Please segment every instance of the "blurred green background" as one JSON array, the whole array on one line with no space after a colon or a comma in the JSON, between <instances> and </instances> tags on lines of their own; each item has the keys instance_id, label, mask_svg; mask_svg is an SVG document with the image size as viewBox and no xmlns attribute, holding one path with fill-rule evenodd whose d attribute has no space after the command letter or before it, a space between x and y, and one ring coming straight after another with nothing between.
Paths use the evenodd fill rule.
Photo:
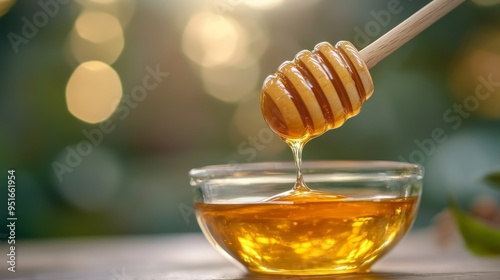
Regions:
<instances>
[{"instance_id":1,"label":"blurred green background","mask_svg":"<svg viewBox=\"0 0 500 280\"><path fill-rule=\"evenodd\" d=\"M189 169L206 165L266 161L292 160L290 151L282 141L270 133L260 113L259 92L264 78L302 49L312 49L318 42L348 40L361 49L430 1L392 0L309 1L217 0L195 1L119 0L51 0L29 1L0 0L0 169L4 174L0 192L0 221L7 217L7 169L16 169L16 209L18 238L167 233L199 230L191 206L192 199L188 176ZM493 195L481 181L482 175L500 169L500 6L497 0L468 1L372 69L376 91L359 115L340 128L311 141L304 150L304 160L360 159L408 161L422 164L426 170L424 193L416 228L427 226L446 205L447 189L466 205L479 195Z\"/></svg>"}]
</instances>

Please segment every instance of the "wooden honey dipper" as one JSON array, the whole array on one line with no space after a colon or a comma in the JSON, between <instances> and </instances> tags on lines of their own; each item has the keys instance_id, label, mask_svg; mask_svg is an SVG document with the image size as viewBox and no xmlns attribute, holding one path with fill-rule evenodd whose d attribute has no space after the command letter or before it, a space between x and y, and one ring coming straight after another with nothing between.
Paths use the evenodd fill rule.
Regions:
<instances>
[{"instance_id":1,"label":"wooden honey dipper","mask_svg":"<svg viewBox=\"0 0 500 280\"><path fill-rule=\"evenodd\" d=\"M359 52L352 44L346 41L342 41L333 46L326 42L317 44L313 51L304 50L298 53L293 61L286 61L278 69L276 73L267 77L264 83L260 96L263 115L270 128L282 138L287 141L296 141L305 142L343 124L350 118L358 114L364 102L372 95L374 88L373 82L368 69L372 67L449 12L466 0L434 0L374 42Z\"/></svg>"}]
</instances>

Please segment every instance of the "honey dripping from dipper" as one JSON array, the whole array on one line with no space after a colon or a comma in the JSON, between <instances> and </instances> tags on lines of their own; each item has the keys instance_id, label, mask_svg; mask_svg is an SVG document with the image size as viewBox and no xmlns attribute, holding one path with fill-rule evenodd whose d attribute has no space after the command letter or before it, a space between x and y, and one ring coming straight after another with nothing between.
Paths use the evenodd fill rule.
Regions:
<instances>
[{"instance_id":1,"label":"honey dripping from dipper","mask_svg":"<svg viewBox=\"0 0 500 280\"><path fill-rule=\"evenodd\" d=\"M263 115L270 128L286 142L291 148L297 168L297 182L291 191L270 198L270 200L317 200L321 195L321 199L344 198L344 196L328 194L309 189L304 181L301 170L302 152L304 145L311 139L321 135L327 131L338 127L345 123L348 119L358 114L364 102L372 95L374 88L369 71L356 49L350 42L340 41L335 47L325 42L316 45L313 51L304 50L298 53L293 61L287 61L280 66L275 74L267 77L261 92L261 107Z\"/></svg>"}]
</instances>

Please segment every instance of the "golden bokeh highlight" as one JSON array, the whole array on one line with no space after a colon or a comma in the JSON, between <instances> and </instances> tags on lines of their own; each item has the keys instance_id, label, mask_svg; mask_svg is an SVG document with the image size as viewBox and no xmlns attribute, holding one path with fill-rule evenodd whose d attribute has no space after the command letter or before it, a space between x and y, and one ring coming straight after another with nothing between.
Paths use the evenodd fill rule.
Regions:
<instances>
[{"instance_id":1,"label":"golden bokeh highlight","mask_svg":"<svg viewBox=\"0 0 500 280\"><path fill-rule=\"evenodd\" d=\"M500 87L497 86L500 81L500 29L496 28L479 28L472 34L474 34L464 45L463 49L457 58L450 77L450 87L457 101L463 103L469 108L474 109L470 112L477 116L490 119L500 119Z\"/></svg>"},{"instance_id":2,"label":"golden bokeh highlight","mask_svg":"<svg viewBox=\"0 0 500 280\"><path fill-rule=\"evenodd\" d=\"M232 66L226 66L207 68L202 69L202 79L204 88L208 94L222 101L230 103L238 102L253 93L260 84L259 75L260 73L258 64L255 63L249 64L244 67Z\"/></svg>"},{"instance_id":3,"label":"golden bokeh highlight","mask_svg":"<svg viewBox=\"0 0 500 280\"><path fill-rule=\"evenodd\" d=\"M9 11L16 1L17 0L0 0L0 17L4 15Z\"/></svg>"},{"instance_id":4,"label":"golden bokeh highlight","mask_svg":"<svg viewBox=\"0 0 500 280\"><path fill-rule=\"evenodd\" d=\"M247 53L247 35L245 31L238 22L228 16L224 16L206 12L200 12L191 17L184 30L182 41L182 50L191 60L200 65L206 67L212 67L221 65L225 65L237 63L236 55Z\"/></svg>"},{"instance_id":5,"label":"golden bokeh highlight","mask_svg":"<svg viewBox=\"0 0 500 280\"><path fill-rule=\"evenodd\" d=\"M124 28L128 25L132 18L135 12L136 8L136 0L77 0L76 2L81 5L84 10L98 11L112 15L116 17L120 22L122 27Z\"/></svg>"},{"instance_id":6,"label":"golden bokeh highlight","mask_svg":"<svg viewBox=\"0 0 500 280\"><path fill-rule=\"evenodd\" d=\"M112 64L119 58L124 48L125 41L121 25L117 18L113 15L101 12L89 11L84 11L77 19L73 29L70 33L68 40L69 48L72 55L75 60L80 63L92 60L97 60Z\"/></svg>"},{"instance_id":7,"label":"golden bokeh highlight","mask_svg":"<svg viewBox=\"0 0 500 280\"><path fill-rule=\"evenodd\" d=\"M94 43L103 43L111 40L116 37L123 36L122 28L120 23L116 17L107 13L91 11L85 11L78 17L75 23L75 29L78 35L84 39Z\"/></svg>"},{"instance_id":8,"label":"golden bokeh highlight","mask_svg":"<svg viewBox=\"0 0 500 280\"><path fill-rule=\"evenodd\" d=\"M221 101L229 103L241 102L260 87L260 75L259 60L269 45L269 36L265 29L257 23L243 20L236 20L229 16L205 12L199 12L192 16L184 29L182 41L182 49L186 56L198 65L204 89L209 95Z\"/></svg>"},{"instance_id":9,"label":"golden bokeh highlight","mask_svg":"<svg viewBox=\"0 0 500 280\"><path fill-rule=\"evenodd\" d=\"M76 118L89 123L97 123L106 120L112 115L120 101L122 96L122 85L119 76L113 68L105 63L98 61L89 61L82 64L75 69L68 82L66 88L66 100L68 109Z\"/></svg>"}]
</instances>

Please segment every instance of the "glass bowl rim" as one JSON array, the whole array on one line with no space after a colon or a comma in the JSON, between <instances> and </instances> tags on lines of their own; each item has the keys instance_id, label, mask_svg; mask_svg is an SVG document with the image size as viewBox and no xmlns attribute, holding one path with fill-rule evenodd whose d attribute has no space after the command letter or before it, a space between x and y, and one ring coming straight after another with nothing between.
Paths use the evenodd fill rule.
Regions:
<instances>
[{"instance_id":1,"label":"glass bowl rim","mask_svg":"<svg viewBox=\"0 0 500 280\"><path fill-rule=\"evenodd\" d=\"M363 160L359 161L355 160L322 160L318 161L302 161L302 171L304 175L308 174L311 170L327 172L335 171L362 173L372 173L401 174L414 178L418 180L422 179L424 171L421 165L411 163L394 161ZM202 181L235 176L242 176L249 174L260 172L280 172L283 174L293 174L297 171L294 161L277 161L275 162L239 163L233 164L210 165L198 168L194 168L189 171L189 175L192 186L196 185Z\"/></svg>"}]
</instances>

